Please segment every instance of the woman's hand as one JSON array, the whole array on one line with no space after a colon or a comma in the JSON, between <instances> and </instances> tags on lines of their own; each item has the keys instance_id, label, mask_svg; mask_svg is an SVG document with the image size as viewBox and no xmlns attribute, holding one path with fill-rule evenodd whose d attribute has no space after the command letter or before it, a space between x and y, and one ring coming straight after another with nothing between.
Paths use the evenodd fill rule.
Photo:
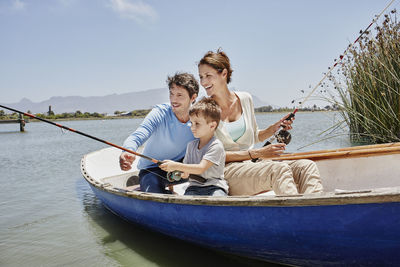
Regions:
<instances>
[{"instance_id":1,"label":"woman's hand","mask_svg":"<svg viewBox=\"0 0 400 267\"><path fill-rule=\"evenodd\" d=\"M271 144L264 147L258 149L254 149L251 153L251 155L255 158L269 158L277 156L281 154L285 151L286 144L282 143L279 143L275 144Z\"/></svg>"},{"instance_id":2,"label":"woman's hand","mask_svg":"<svg viewBox=\"0 0 400 267\"><path fill-rule=\"evenodd\" d=\"M177 171L178 169L178 165L180 165L176 162L171 160L165 160L159 167L163 170L167 172Z\"/></svg>"},{"instance_id":3,"label":"woman's hand","mask_svg":"<svg viewBox=\"0 0 400 267\"><path fill-rule=\"evenodd\" d=\"M136 157L134 154L128 152L125 152L121 153L119 160L121 170L126 171L130 170L133 163Z\"/></svg>"},{"instance_id":4,"label":"woman's hand","mask_svg":"<svg viewBox=\"0 0 400 267\"><path fill-rule=\"evenodd\" d=\"M285 130L289 130L292 129L291 123L292 125L294 118L293 116L290 120L285 120L293 113L289 113L280 120L277 122L271 125L267 128L259 132L258 137L259 141L261 142L274 135L280 128L280 127L284 127Z\"/></svg>"},{"instance_id":5,"label":"woman's hand","mask_svg":"<svg viewBox=\"0 0 400 267\"><path fill-rule=\"evenodd\" d=\"M292 129L291 123L292 125L293 121L295 118L293 117L289 120L285 120L292 114L290 113L289 113L280 120L272 125L274 132L278 131L280 128L281 127L285 128L285 130L288 130Z\"/></svg>"}]
</instances>

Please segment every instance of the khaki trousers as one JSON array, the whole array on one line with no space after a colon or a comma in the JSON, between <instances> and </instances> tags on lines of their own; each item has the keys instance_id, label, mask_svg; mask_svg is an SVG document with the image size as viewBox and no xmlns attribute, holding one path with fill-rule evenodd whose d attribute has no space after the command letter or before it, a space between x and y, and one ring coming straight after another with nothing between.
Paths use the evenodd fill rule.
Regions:
<instances>
[{"instance_id":1,"label":"khaki trousers","mask_svg":"<svg viewBox=\"0 0 400 267\"><path fill-rule=\"evenodd\" d=\"M282 161L282 162L266 160L262 160L254 163L250 161L238 162L233 162L226 165L224 173L225 178L229 186L229 195L253 195L265 191L273 190L278 195L286 194L287 195L315 193L322 192L323 190L319 172L314 161L303 159L302 160Z\"/></svg>"}]
</instances>

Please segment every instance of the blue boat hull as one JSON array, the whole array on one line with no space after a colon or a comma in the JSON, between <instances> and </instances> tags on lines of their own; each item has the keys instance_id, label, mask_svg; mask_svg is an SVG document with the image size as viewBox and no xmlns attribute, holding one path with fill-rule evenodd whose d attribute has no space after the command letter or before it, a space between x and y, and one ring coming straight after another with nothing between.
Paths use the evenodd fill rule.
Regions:
<instances>
[{"instance_id":1,"label":"blue boat hull","mask_svg":"<svg viewBox=\"0 0 400 267\"><path fill-rule=\"evenodd\" d=\"M118 215L128 220L164 234L207 247L229 253L272 262L305 266L356 265L383 266L398 266L400 262L400 202L336 205L283 206L197 205L153 201L139 199L121 194L117 194L96 187L90 184L93 191L106 207Z\"/></svg>"}]
</instances>

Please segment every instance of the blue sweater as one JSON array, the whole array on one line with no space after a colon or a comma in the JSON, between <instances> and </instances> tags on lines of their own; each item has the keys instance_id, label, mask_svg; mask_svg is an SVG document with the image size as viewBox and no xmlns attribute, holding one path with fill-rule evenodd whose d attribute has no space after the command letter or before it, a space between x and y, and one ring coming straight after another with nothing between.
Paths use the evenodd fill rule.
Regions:
<instances>
[{"instance_id":1,"label":"blue sweater","mask_svg":"<svg viewBox=\"0 0 400 267\"><path fill-rule=\"evenodd\" d=\"M141 124L125 141L123 145L126 148L135 151L146 142L145 148L142 154L158 160L163 160L168 159L176 161L182 159L185 154L187 143L195 139L190 129L189 120L186 124L179 121L173 112L170 104L161 104L155 106L152 110L146 117ZM158 166L156 164L146 159L140 157L138 164L138 169L145 169Z\"/></svg>"}]
</instances>

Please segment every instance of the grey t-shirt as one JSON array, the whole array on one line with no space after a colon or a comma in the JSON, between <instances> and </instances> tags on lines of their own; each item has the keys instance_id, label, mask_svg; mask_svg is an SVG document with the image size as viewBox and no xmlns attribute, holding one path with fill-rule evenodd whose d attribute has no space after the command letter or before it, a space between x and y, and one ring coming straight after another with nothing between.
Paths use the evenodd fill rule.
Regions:
<instances>
[{"instance_id":1,"label":"grey t-shirt","mask_svg":"<svg viewBox=\"0 0 400 267\"><path fill-rule=\"evenodd\" d=\"M213 163L211 167L200 175L208 180L204 183L201 183L192 179L189 179L189 186L208 186L212 185L217 186L228 192L228 187L227 183L224 178L225 157L225 153L224 148L222 142L217 139L213 136L209 142L203 147L199 150L199 139L196 139L188 143L183 163L188 164L199 164L203 158Z\"/></svg>"}]
</instances>

